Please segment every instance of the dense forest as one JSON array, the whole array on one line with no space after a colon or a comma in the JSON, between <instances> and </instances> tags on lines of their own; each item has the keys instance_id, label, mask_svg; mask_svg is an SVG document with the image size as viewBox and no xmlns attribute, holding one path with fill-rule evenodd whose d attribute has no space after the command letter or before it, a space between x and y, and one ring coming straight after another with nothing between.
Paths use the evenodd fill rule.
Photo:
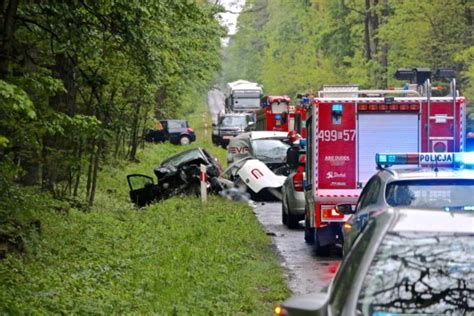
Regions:
<instances>
[{"instance_id":1,"label":"dense forest","mask_svg":"<svg viewBox=\"0 0 474 316\"><path fill-rule=\"evenodd\" d=\"M98 171L102 165L124 157L134 161L145 130L153 124L154 116L169 117L192 112L196 99L200 99L220 67L220 38L225 32L214 17L223 8L203 1L174 0L164 1L130 1L126 0L102 1L75 0L71 1L39 1L1 0L0 6L0 184L3 194L12 182L28 185L39 185L57 197L81 195L89 204L93 204Z\"/></svg>"},{"instance_id":2,"label":"dense forest","mask_svg":"<svg viewBox=\"0 0 474 316\"><path fill-rule=\"evenodd\" d=\"M455 0L451 1L435 0L303 0L296 1L283 0L249 0L237 23L239 31L232 39L225 55L224 81L246 78L263 84L266 94L292 94L316 91L324 84L356 83L366 88L383 88L395 85L393 75L396 69L404 67L429 67L434 70L440 67L450 67L456 69L458 86L462 92L472 100L474 96L474 36L473 32L474 0Z\"/></svg>"}]
</instances>

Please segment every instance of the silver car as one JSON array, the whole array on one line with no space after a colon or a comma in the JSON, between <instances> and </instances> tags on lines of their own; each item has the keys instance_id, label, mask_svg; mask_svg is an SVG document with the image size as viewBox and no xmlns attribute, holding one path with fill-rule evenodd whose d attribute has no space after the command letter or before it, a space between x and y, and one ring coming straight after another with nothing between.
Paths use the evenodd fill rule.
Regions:
<instances>
[{"instance_id":1,"label":"silver car","mask_svg":"<svg viewBox=\"0 0 474 316\"><path fill-rule=\"evenodd\" d=\"M289 174L282 188L282 222L290 228L297 228L299 225L299 221L303 220L305 216L305 206L304 183L304 174L306 154L300 155L299 164L296 170L295 170Z\"/></svg>"},{"instance_id":2,"label":"silver car","mask_svg":"<svg viewBox=\"0 0 474 316\"><path fill-rule=\"evenodd\" d=\"M391 208L416 209L435 209L447 211L456 210L462 210L466 207L474 209L474 170L437 167L433 168L422 167L413 169L404 169L382 168L369 180L362 191L354 211L350 205L338 205L339 210L346 214L353 214L343 226L343 251L347 254L360 233L364 230L368 222L375 216ZM412 224L421 226L426 225L425 221Z\"/></svg>"},{"instance_id":3,"label":"silver car","mask_svg":"<svg viewBox=\"0 0 474 316\"><path fill-rule=\"evenodd\" d=\"M474 286L474 211L459 208L447 211L439 209L410 209L403 207L390 207L370 219L355 242L353 247L343 260L334 278L326 292L313 293L291 298L275 309L275 315L380 315L472 315L474 308L473 294Z\"/></svg>"}]
</instances>

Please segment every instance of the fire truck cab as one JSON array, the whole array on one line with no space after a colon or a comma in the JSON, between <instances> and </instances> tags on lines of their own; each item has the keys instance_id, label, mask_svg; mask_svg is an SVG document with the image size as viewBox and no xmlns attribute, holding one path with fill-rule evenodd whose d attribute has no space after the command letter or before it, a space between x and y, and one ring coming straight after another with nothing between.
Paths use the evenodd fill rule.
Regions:
<instances>
[{"instance_id":1,"label":"fire truck cab","mask_svg":"<svg viewBox=\"0 0 474 316\"><path fill-rule=\"evenodd\" d=\"M307 133L306 124L309 102L309 98L305 97L301 97L299 103L289 112L290 121L294 122L293 127L289 130L294 130L298 132L303 138L307 139Z\"/></svg>"},{"instance_id":2,"label":"fire truck cab","mask_svg":"<svg viewBox=\"0 0 474 316\"><path fill-rule=\"evenodd\" d=\"M261 102L261 109L257 111L256 129L262 131L288 131L288 127L289 123L288 116L290 105L289 104L291 100L288 96L266 96L262 97Z\"/></svg>"},{"instance_id":3,"label":"fire truck cab","mask_svg":"<svg viewBox=\"0 0 474 316\"><path fill-rule=\"evenodd\" d=\"M361 190L370 177L376 172L375 154L379 152L456 152L463 151L465 146L465 121L466 100L457 93L455 79L450 80L449 93L445 96L433 96L433 89L430 82L431 70L419 69L400 69L394 78L404 80L414 80L416 84L406 84L402 89L386 90L361 90L356 86L325 86L314 99L308 111L307 129L308 133L305 198L306 202L305 221L305 241L314 244L316 254L325 255L332 246L342 245L342 225L349 218L336 210L335 206L342 203L357 204L365 201L357 201ZM440 77L454 77L454 73L443 69L438 71Z\"/></svg>"}]
</instances>

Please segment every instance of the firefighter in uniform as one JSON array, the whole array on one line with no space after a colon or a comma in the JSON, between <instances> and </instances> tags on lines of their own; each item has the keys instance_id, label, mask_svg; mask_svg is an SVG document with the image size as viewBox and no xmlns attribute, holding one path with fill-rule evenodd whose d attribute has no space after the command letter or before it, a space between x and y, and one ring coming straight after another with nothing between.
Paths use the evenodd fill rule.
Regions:
<instances>
[{"instance_id":1,"label":"firefighter in uniform","mask_svg":"<svg viewBox=\"0 0 474 316\"><path fill-rule=\"evenodd\" d=\"M301 138L301 136L294 130L293 130L288 133L288 141L290 145L290 146L287 151L287 159L286 157L287 164L290 170L295 170L298 166L298 161L301 147L300 146L299 142Z\"/></svg>"}]
</instances>

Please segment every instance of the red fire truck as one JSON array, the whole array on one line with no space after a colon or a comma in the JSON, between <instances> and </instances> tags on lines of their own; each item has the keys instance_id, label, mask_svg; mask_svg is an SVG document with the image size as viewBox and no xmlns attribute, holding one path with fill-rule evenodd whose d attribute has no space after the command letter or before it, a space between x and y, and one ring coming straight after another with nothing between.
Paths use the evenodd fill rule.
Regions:
<instances>
[{"instance_id":1,"label":"red fire truck","mask_svg":"<svg viewBox=\"0 0 474 316\"><path fill-rule=\"evenodd\" d=\"M289 131L294 130L298 132L303 138L307 138L307 132L306 123L308 110L306 106L298 105L291 109L289 114L290 122L293 122L293 127L289 126Z\"/></svg>"},{"instance_id":2,"label":"red fire truck","mask_svg":"<svg viewBox=\"0 0 474 316\"><path fill-rule=\"evenodd\" d=\"M262 110L261 108L257 113L256 130L267 131L288 131L295 130L305 138L306 136L306 129L305 125L306 119L306 108L300 105L294 106L289 104L291 100L288 96L266 96L261 99Z\"/></svg>"},{"instance_id":3,"label":"red fire truck","mask_svg":"<svg viewBox=\"0 0 474 316\"><path fill-rule=\"evenodd\" d=\"M257 111L257 115L256 130L267 131L288 131L288 127L289 123L288 116L290 106L289 104L291 100L288 96L264 96L261 100L261 107L263 108Z\"/></svg>"},{"instance_id":4,"label":"red fire truck","mask_svg":"<svg viewBox=\"0 0 474 316\"><path fill-rule=\"evenodd\" d=\"M305 240L313 244L317 254L325 254L331 246L342 244L342 225L348 217L338 213L334 207L340 203L356 204L360 191L367 181L376 171L375 154L379 152L452 152L463 151L465 146L465 117L466 103L465 98L458 95L454 78L450 81L448 96L435 96L430 81L431 71L419 68L411 70L404 69L397 71L395 78L405 80L414 79L418 84L406 84L404 88L391 90L359 90L357 86L327 86L320 91L310 107L307 120L308 138L306 176L306 193ZM454 73L441 69L440 75L454 77Z\"/></svg>"}]
</instances>

